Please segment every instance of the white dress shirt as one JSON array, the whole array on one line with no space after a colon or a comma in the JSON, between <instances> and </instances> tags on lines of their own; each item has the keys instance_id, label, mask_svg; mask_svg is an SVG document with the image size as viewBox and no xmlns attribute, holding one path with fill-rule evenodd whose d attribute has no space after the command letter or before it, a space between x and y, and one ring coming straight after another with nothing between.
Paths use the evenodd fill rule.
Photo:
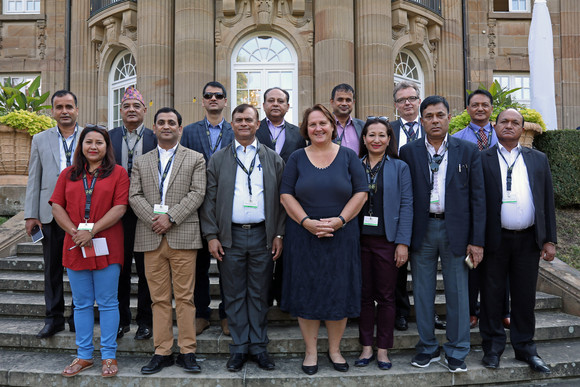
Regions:
<instances>
[{"instance_id":1,"label":"white dress shirt","mask_svg":"<svg viewBox=\"0 0 580 387\"><path fill-rule=\"evenodd\" d=\"M434 173L431 172L430 165L428 165L429 173L433 180L433 190L431 191L430 206L430 213L445 213L445 189L446 173L448 161L448 153L446 149L448 140L448 135L446 135L439 149L435 150L434 146L429 143L426 136L424 141L428 152L432 157L436 154L440 154L445 151L443 158L438 171ZM438 198L438 203L433 202L436 195Z\"/></svg>"},{"instance_id":2,"label":"white dress shirt","mask_svg":"<svg viewBox=\"0 0 580 387\"><path fill-rule=\"evenodd\" d=\"M67 160L64 147L62 142L63 137L60 131L57 126L57 130L59 139L60 167L60 173L67 167ZM75 140L77 134L78 126L75 126L75 129L72 135L66 138L67 147L71 148L72 147L71 151L70 160L71 166L74 162L74 154L75 150L78 145Z\"/></svg>"},{"instance_id":3,"label":"white dress shirt","mask_svg":"<svg viewBox=\"0 0 580 387\"><path fill-rule=\"evenodd\" d=\"M403 145L407 144L407 136L404 129L407 129L406 123L411 121L407 121L401 117L400 120L401 126L400 124L399 135L399 142L398 146L399 150ZM416 134L417 132L417 139L421 138L420 122L420 118L421 117L417 116L414 122L414 124L413 129Z\"/></svg>"},{"instance_id":4,"label":"white dress shirt","mask_svg":"<svg viewBox=\"0 0 580 387\"><path fill-rule=\"evenodd\" d=\"M159 153L159 158L161 165L160 172L158 168L159 178L159 184L161 184L162 175L170 159L172 159L179 144L176 144L174 147L168 150L165 150L158 146L157 148ZM160 204L164 205L167 191L171 175L175 160L173 160L164 181L162 195Z\"/></svg>"},{"instance_id":5,"label":"white dress shirt","mask_svg":"<svg viewBox=\"0 0 580 387\"><path fill-rule=\"evenodd\" d=\"M253 159L256 159L253 170L251 173L251 188L252 194L250 198L248 184L248 176L241 167L237 164L233 202L232 217L232 223L248 224L253 223L259 223L265 220L264 199L263 169L257 151L257 140L255 139L253 143L245 148L235 139L233 145L236 150L237 156L248 172Z\"/></svg>"}]
</instances>

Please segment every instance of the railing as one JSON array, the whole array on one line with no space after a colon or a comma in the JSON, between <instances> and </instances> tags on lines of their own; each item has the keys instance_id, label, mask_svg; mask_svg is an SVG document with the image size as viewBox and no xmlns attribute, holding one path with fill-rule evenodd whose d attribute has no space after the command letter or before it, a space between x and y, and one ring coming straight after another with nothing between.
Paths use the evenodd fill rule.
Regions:
<instances>
[{"instance_id":1,"label":"railing","mask_svg":"<svg viewBox=\"0 0 580 387\"><path fill-rule=\"evenodd\" d=\"M417 4L441 16L441 0L403 0L405 1ZM397 0L393 0L391 1L395 1Z\"/></svg>"},{"instance_id":2,"label":"railing","mask_svg":"<svg viewBox=\"0 0 580 387\"><path fill-rule=\"evenodd\" d=\"M103 10L122 2L130 1L137 2L137 0L90 0L90 17L92 17Z\"/></svg>"}]
</instances>

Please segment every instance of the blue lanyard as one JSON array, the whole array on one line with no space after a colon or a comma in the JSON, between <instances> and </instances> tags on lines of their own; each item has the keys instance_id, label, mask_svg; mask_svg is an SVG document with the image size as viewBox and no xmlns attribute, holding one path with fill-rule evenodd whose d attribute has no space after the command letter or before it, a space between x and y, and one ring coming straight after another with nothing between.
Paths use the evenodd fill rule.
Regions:
<instances>
[{"instance_id":1,"label":"blue lanyard","mask_svg":"<svg viewBox=\"0 0 580 387\"><path fill-rule=\"evenodd\" d=\"M63 135L60 132L60 128L58 129L60 134L65 154L66 160L66 166L69 167L71 166L71 158L72 154L74 151L74 147L78 125L75 125L75 129L73 135L73 139L70 147L68 147L67 142Z\"/></svg>"},{"instance_id":2,"label":"blue lanyard","mask_svg":"<svg viewBox=\"0 0 580 387\"><path fill-rule=\"evenodd\" d=\"M427 151L429 159L429 165L431 173L430 185L430 189L432 192L434 185L434 173L438 172L440 164L441 164L444 158L445 154L446 153L448 144L446 142L445 144L445 149L444 149L442 154L440 155L436 154L433 156Z\"/></svg>"},{"instance_id":3,"label":"blue lanyard","mask_svg":"<svg viewBox=\"0 0 580 387\"><path fill-rule=\"evenodd\" d=\"M161 161L159 149L158 150L158 170L160 175L161 175L159 187L159 191L161 200L161 203L164 204L163 193L164 182L168 174L172 164L174 158L177 151L177 147L175 151L167 163L163 173L161 171Z\"/></svg>"},{"instance_id":4,"label":"blue lanyard","mask_svg":"<svg viewBox=\"0 0 580 387\"><path fill-rule=\"evenodd\" d=\"M221 142L222 137L223 133L223 119L222 122L222 126L221 126L219 135L214 146L212 148L211 140L211 136L207 119L204 120L204 121L206 129L206 136L207 134L210 150L210 156L214 154Z\"/></svg>"},{"instance_id":5,"label":"blue lanyard","mask_svg":"<svg viewBox=\"0 0 580 387\"><path fill-rule=\"evenodd\" d=\"M488 144L484 144L479 134L479 130L475 129L471 124L467 125L470 127L474 134L478 142L479 143L483 144L483 148L483 149L487 149L491 146L492 136L492 132L491 130L488 136L487 143ZM480 128L484 130L485 133L485 129L484 127Z\"/></svg>"},{"instance_id":6,"label":"blue lanyard","mask_svg":"<svg viewBox=\"0 0 580 387\"><path fill-rule=\"evenodd\" d=\"M369 158L365 155L362 161L365 167L366 175L369 188L369 215L372 216L373 214L373 199L374 195L377 191L377 179L380 171L383 166L385 161L388 157L385 152L380 163L377 163L374 168L371 169L370 162Z\"/></svg>"}]
</instances>

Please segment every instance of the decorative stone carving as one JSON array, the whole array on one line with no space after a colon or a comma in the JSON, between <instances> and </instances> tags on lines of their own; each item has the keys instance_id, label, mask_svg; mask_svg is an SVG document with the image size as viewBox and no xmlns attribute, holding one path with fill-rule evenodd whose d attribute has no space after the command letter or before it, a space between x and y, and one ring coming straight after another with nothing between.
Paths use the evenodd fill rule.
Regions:
<instances>
[{"instance_id":1,"label":"decorative stone carving","mask_svg":"<svg viewBox=\"0 0 580 387\"><path fill-rule=\"evenodd\" d=\"M38 50L39 50L38 55L40 59L45 59L46 43L46 21L44 20L38 20L36 23L37 28Z\"/></svg>"},{"instance_id":2,"label":"decorative stone carving","mask_svg":"<svg viewBox=\"0 0 580 387\"><path fill-rule=\"evenodd\" d=\"M254 0L254 5L256 10L255 15L256 24L259 26L270 25L272 24L272 16L273 14L272 9L273 7L272 0Z\"/></svg>"},{"instance_id":3,"label":"decorative stone carving","mask_svg":"<svg viewBox=\"0 0 580 387\"><path fill-rule=\"evenodd\" d=\"M119 20L115 17L110 17L103 20L103 24L105 28L106 42L110 43L114 42L118 42L118 38L120 34L120 25Z\"/></svg>"},{"instance_id":4,"label":"decorative stone carving","mask_svg":"<svg viewBox=\"0 0 580 387\"><path fill-rule=\"evenodd\" d=\"M304 10L301 14L296 13L294 6L298 2L294 0L292 4L292 9L291 11L289 1L281 1L278 7L278 18L284 18L294 26L297 28L302 28L307 24L311 22L311 18L305 16ZM299 15L301 17L296 17Z\"/></svg>"},{"instance_id":5,"label":"decorative stone carving","mask_svg":"<svg viewBox=\"0 0 580 387\"><path fill-rule=\"evenodd\" d=\"M497 23L496 19L489 19L488 22L488 45L489 51L488 51L490 58L494 58L495 56L496 40L495 28Z\"/></svg>"},{"instance_id":6,"label":"decorative stone carving","mask_svg":"<svg viewBox=\"0 0 580 387\"><path fill-rule=\"evenodd\" d=\"M137 39L137 13L133 10L129 10L124 12L123 13L122 17L121 30L121 34L130 38L131 40L136 41Z\"/></svg>"}]
</instances>

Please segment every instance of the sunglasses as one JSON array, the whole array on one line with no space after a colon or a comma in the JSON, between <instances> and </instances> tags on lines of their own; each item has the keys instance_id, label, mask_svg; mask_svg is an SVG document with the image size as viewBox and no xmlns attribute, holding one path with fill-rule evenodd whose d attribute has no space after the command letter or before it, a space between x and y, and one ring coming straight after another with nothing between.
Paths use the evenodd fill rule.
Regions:
<instances>
[{"instance_id":1,"label":"sunglasses","mask_svg":"<svg viewBox=\"0 0 580 387\"><path fill-rule=\"evenodd\" d=\"M387 123L389 122L389 118L385 116L367 116L367 121L378 120L382 122Z\"/></svg>"},{"instance_id":2,"label":"sunglasses","mask_svg":"<svg viewBox=\"0 0 580 387\"><path fill-rule=\"evenodd\" d=\"M203 96L204 99L209 100L213 97L214 97L214 95L217 100L221 100L225 98L225 96L223 93L219 92L205 92Z\"/></svg>"}]
</instances>

